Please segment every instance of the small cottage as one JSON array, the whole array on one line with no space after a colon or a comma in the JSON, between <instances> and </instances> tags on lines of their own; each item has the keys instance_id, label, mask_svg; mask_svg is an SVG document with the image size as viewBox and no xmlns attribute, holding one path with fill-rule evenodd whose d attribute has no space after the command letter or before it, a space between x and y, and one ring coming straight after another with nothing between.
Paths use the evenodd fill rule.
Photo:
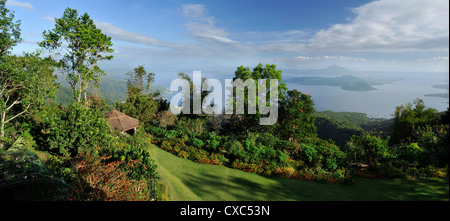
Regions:
<instances>
[{"instance_id":1,"label":"small cottage","mask_svg":"<svg viewBox=\"0 0 450 221\"><path fill-rule=\"evenodd\" d=\"M122 134L128 131L129 133L131 130L135 130L132 132L136 132L137 127L139 126L139 120L136 119L116 110L113 110L105 114L105 118L107 119L109 124L111 125L113 129L122 133Z\"/></svg>"}]
</instances>

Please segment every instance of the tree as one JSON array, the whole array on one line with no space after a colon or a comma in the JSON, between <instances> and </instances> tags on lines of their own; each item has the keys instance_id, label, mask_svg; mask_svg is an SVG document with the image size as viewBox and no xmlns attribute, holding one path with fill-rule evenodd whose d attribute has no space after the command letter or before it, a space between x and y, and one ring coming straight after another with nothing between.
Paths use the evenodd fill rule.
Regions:
<instances>
[{"instance_id":1,"label":"tree","mask_svg":"<svg viewBox=\"0 0 450 221\"><path fill-rule=\"evenodd\" d=\"M199 96L201 102L203 101L206 96L211 92L207 90L203 91L204 87L205 88L209 89L209 85L207 84L207 80L205 77L201 78L201 82L200 85L195 85L193 81L189 75L185 73L181 72L179 74L178 72L178 77L182 79L187 81L189 88L189 95L187 95L190 99L190 109L189 113L194 113L194 96ZM196 114L188 114L184 116L197 117L199 116ZM200 91L197 90L200 89ZM200 110L202 109L201 107Z\"/></svg>"},{"instance_id":2,"label":"tree","mask_svg":"<svg viewBox=\"0 0 450 221\"><path fill-rule=\"evenodd\" d=\"M279 123L276 132L281 138L291 140L295 139L295 140L299 141L303 138L308 137L312 137L316 136L316 128L314 123L315 119L313 115L315 111L313 106L314 104L311 96L296 90L289 90L286 95L285 99L280 101L280 120L277 122Z\"/></svg>"},{"instance_id":3,"label":"tree","mask_svg":"<svg viewBox=\"0 0 450 221\"><path fill-rule=\"evenodd\" d=\"M152 72L147 73L143 65L140 65L132 71L128 72L129 73L125 74L129 76L128 83L127 85L129 94L139 94L150 95L155 97L159 95L158 92L154 93L151 93L151 86L154 81L154 76L156 75ZM145 94L144 92L144 79L147 81L146 85Z\"/></svg>"},{"instance_id":4,"label":"tree","mask_svg":"<svg viewBox=\"0 0 450 221\"><path fill-rule=\"evenodd\" d=\"M276 69L276 65L264 65L260 63L251 72L249 67L239 66L235 72L235 77L233 78L233 82L239 79L245 82L249 79L253 79L255 81L256 91L260 92L259 91L259 87L258 80L262 79L266 79L266 92L270 92L270 80L274 79L278 80L278 100L284 99L287 89L286 84L281 82L282 71ZM250 105L255 105L258 106L259 99L267 99L265 98L259 98L257 93L256 96L256 103L250 104L248 94L248 87L247 90L244 90L244 103L247 104L247 111L244 110L244 114L240 117L234 118L241 122L231 125L238 125L239 128L232 129L243 132L265 130L267 131L274 127L260 127L259 121L262 115L259 109L258 111L257 109L256 114L249 114L248 111ZM234 108L236 109L236 96L233 96L233 103ZM233 95L236 93L236 87L233 92ZM270 101L265 104L269 106Z\"/></svg>"},{"instance_id":5,"label":"tree","mask_svg":"<svg viewBox=\"0 0 450 221\"><path fill-rule=\"evenodd\" d=\"M58 67L62 70L63 75L74 91L74 99L80 103L83 92L86 100L86 89L93 83L97 88L101 76L106 74L98 65L99 62L105 60L111 60L114 56L105 56L104 53L113 53L111 38L101 32L95 25L87 13L78 16L77 10L68 8L67 7L62 18L55 19L56 24L54 30L43 31L44 41L37 43L42 47L51 50L64 49L65 51L58 63Z\"/></svg>"},{"instance_id":6,"label":"tree","mask_svg":"<svg viewBox=\"0 0 450 221\"><path fill-rule=\"evenodd\" d=\"M39 54L26 54L22 57L14 56L4 56L0 66L0 138L5 138L5 126L13 120L20 116L30 113L32 109L43 105L46 98L53 98L55 95L59 85L55 83L56 77L54 74L54 61L50 58L43 58L39 57Z\"/></svg>"},{"instance_id":7,"label":"tree","mask_svg":"<svg viewBox=\"0 0 450 221\"><path fill-rule=\"evenodd\" d=\"M395 111L394 124L391 140L390 139L391 144L397 144L407 142L415 142L417 139L417 135L413 132L420 127L424 127L426 125L431 125L435 123L439 120L439 116L436 114L438 110L431 108L426 108L422 99L415 99L413 104L409 103L405 105L397 106Z\"/></svg>"},{"instance_id":8,"label":"tree","mask_svg":"<svg viewBox=\"0 0 450 221\"><path fill-rule=\"evenodd\" d=\"M154 93L144 94L143 91L143 86L145 77L147 76L147 84L151 84L154 74L152 73L147 74L143 66L139 66L126 74L129 76L127 88L128 90L128 96L125 103L120 103L116 102L116 108L120 111L128 115L139 119L142 123L146 124L151 122L155 119L158 108L159 103L154 99L158 94L158 92Z\"/></svg>"},{"instance_id":9,"label":"tree","mask_svg":"<svg viewBox=\"0 0 450 221\"><path fill-rule=\"evenodd\" d=\"M20 36L21 32L20 27L20 20L14 22L14 14L9 11L5 6L6 0L0 0L0 62L4 55L8 54L10 50L22 40Z\"/></svg>"}]
</instances>

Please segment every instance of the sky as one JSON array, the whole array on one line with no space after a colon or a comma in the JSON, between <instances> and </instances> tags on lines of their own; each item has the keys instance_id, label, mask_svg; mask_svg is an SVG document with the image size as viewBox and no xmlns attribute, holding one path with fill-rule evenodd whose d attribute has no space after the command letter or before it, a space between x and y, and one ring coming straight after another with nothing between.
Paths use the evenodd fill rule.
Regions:
<instances>
[{"instance_id":1,"label":"sky","mask_svg":"<svg viewBox=\"0 0 450 221\"><path fill-rule=\"evenodd\" d=\"M87 12L101 31L111 37L114 45L114 60L101 63L103 69L112 74L122 74L140 65L144 65L147 70L157 73L182 72L197 70L205 70L223 73L233 73L237 66L255 67L258 63L269 64L276 64L278 69L295 70L322 69L334 64L353 70L376 71L416 71L449 72L449 0L338 0L297 0L293 1L285 0L155 0L151 1L137 0L22 0L18 1L8 0L7 7L14 12L16 20L20 18L23 42L15 47L13 53L20 54L24 51L30 52L38 49L37 42L42 41L42 31L54 28L54 18L60 18L66 8L76 9L80 15Z\"/></svg>"}]
</instances>

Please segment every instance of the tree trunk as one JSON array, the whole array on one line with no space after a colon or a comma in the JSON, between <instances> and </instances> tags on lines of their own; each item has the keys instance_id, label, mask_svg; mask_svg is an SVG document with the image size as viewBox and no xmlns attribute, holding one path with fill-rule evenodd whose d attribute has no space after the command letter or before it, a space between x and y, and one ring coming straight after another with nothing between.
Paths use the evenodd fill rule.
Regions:
<instances>
[{"instance_id":1,"label":"tree trunk","mask_svg":"<svg viewBox=\"0 0 450 221\"><path fill-rule=\"evenodd\" d=\"M2 149L4 147L3 140L2 141L1 139L5 137L4 124L4 122L2 121L0 129L0 140L1 140L0 142L0 149Z\"/></svg>"}]
</instances>

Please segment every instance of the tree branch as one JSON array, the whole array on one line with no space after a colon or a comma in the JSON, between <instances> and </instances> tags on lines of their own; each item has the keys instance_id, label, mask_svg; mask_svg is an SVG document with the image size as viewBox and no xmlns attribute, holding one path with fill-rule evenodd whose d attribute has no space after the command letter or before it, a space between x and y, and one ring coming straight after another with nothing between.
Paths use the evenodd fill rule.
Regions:
<instances>
[{"instance_id":1,"label":"tree branch","mask_svg":"<svg viewBox=\"0 0 450 221\"><path fill-rule=\"evenodd\" d=\"M12 103L9 107L6 108L5 112L9 110L11 108L16 104L18 104L22 102L18 100L21 98L18 99ZM5 103L6 105L7 101L8 103L9 97L8 95L7 100Z\"/></svg>"},{"instance_id":2,"label":"tree branch","mask_svg":"<svg viewBox=\"0 0 450 221\"><path fill-rule=\"evenodd\" d=\"M19 116L27 112L28 108L31 106L31 102L25 109L25 110L16 115L9 119L5 121L4 120L4 124L5 124Z\"/></svg>"}]
</instances>

